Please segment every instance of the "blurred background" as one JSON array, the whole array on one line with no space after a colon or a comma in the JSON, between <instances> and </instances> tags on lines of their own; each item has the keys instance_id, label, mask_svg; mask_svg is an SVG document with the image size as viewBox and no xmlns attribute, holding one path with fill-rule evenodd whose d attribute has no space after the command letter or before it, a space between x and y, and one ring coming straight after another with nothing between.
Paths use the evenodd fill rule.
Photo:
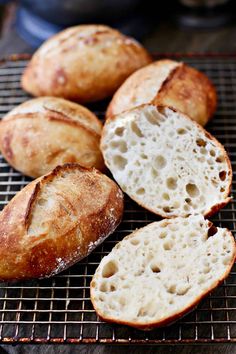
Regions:
<instances>
[{"instance_id":1,"label":"blurred background","mask_svg":"<svg viewBox=\"0 0 236 354\"><path fill-rule=\"evenodd\" d=\"M14 53L31 53L47 38L66 27L82 23L104 23L120 29L121 31L138 39L151 51L160 53L175 52L223 52L232 53L236 51L236 0L165 0L161 1L141 0L22 0L15 1L0 0L0 56L4 57Z\"/></svg>"}]
</instances>

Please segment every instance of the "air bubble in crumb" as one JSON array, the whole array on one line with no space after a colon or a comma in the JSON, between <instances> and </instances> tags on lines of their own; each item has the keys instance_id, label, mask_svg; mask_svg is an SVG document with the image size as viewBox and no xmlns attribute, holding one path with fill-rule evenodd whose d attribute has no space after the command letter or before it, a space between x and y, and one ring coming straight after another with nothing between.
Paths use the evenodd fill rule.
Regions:
<instances>
[{"instance_id":1,"label":"air bubble in crumb","mask_svg":"<svg viewBox=\"0 0 236 354\"><path fill-rule=\"evenodd\" d=\"M215 157L216 154L214 150L210 150L210 155L213 157Z\"/></svg>"},{"instance_id":2,"label":"air bubble in crumb","mask_svg":"<svg viewBox=\"0 0 236 354\"><path fill-rule=\"evenodd\" d=\"M121 141L119 142L119 146L118 146L120 151L123 153L127 152L128 148L127 150L127 145L125 141Z\"/></svg>"},{"instance_id":3,"label":"air bubble in crumb","mask_svg":"<svg viewBox=\"0 0 236 354\"><path fill-rule=\"evenodd\" d=\"M117 155L113 157L113 162L119 170L123 170L125 167L127 163L127 159L126 159L123 157L119 155Z\"/></svg>"},{"instance_id":4,"label":"air bubble in crumb","mask_svg":"<svg viewBox=\"0 0 236 354\"><path fill-rule=\"evenodd\" d=\"M104 265L102 272L102 276L105 278L107 278L111 277L118 272L118 268L117 264L113 261L109 261L108 263Z\"/></svg>"},{"instance_id":5,"label":"air bubble in crumb","mask_svg":"<svg viewBox=\"0 0 236 354\"><path fill-rule=\"evenodd\" d=\"M157 169L161 169L165 167L166 165L166 160L163 156L160 155L156 156L156 157L154 161L154 165Z\"/></svg>"},{"instance_id":6,"label":"air bubble in crumb","mask_svg":"<svg viewBox=\"0 0 236 354\"><path fill-rule=\"evenodd\" d=\"M115 135L122 136L124 132L124 127L117 127L114 132Z\"/></svg>"},{"instance_id":7,"label":"air bubble in crumb","mask_svg":"<svg viewBox=\"0 0 236 354\"><path fill-rule=\"evenodd\" d=\"M200 138L196 140L196 144L201 147L205 147L206 145L206 141Z\"/></svg>"},{"instance_id":8,"label":"air bubble in crumb","mask_svg":"<svg viewBox=\"0 0 236 354\"><path fill-rule=\"evenodd\" d=\"M167 232L163 231L162 231L159 236L159 238L163 239L167 236Z\"/></svg>"},{"instance_id":9,"label":"air bubble in crumb","mask_svg":"<svg viewBox=\"0 0 236 354\"><path fill-rule=\"evenodd\" d=\"M160 125L158 120L157 116L156 116L153 114L146 112L146 115L145 116L148 121L150 124L159 126Z\"/></svg>"},{"instance_id":10,"label":"air bubble in crumb","mask_svg":"<svg viewBox=\"0 0 236 354\"><path fill-rule=\"evenodd\" d=\"M197 188L196 184L190 183L186 185L186 190L189 195L189 196L193 198L198 196L200 193L198 187Z\"/></svg>"},{"instance_id":11,"label":"air bubble in crumb","mask_svg":"<svg viewBox=\"0 0 236 354\"><path fill-rule=\"evenodd\" d=\"M158 173L155 169L151 168L151 173L153 178L156 178L158 175Z\"/></svg>"},{"instance_id":12,"label":"air bubble in crumb","mask_svg":"<svg viewBox=\"0 0 236 354\"><path fill-rule=\"evenodd\" d=\"M160 273L161 271L159 267L155 264L151 264L150 267L153 273Z\"/></svg>"},{"instance_id":13,"label":"air bubble in crumb","mask_svg":"<svg viewBox=\"0 0 236 354\"><path fill-rule=\"evenodd\" d=\"M163 193L162 197L164 198L162 199L169 201L170 199L170 197L168 193Z\"/></svg>"},{"instance_id":14,"label":"air bubble in crumb","mask_svg":"<svg viewBox=\"0 0 236 354\"><path fill-rule=\"evenodd\" d=\"M164 250L171 250L173 246L173 242L172 241L169 241L165 242L163 246Z\"/></svg>"},{"instance_id":15,"label":"air bubble in crumb","mask_svg":"<svg viewBox=\"0 0 236 354\"><path fill-rule=\"evenodd\" d=\"M136 192L136 194L141 195L145 194L145 189L143 188L139 188Z\"/></svg>"},{"instance_id":16,"label":"air bubble in crumb","mask_svg":"<svg viewBox=\"0 0 236 354\"><path fill-rule=\"evenodd\" d=\"M222 171L219 173L219 177L221 181L224 181L226 178L226 171Z\"/></svg>"},{"instance_id":17,"label":"air bubble in crumb","mask_svg":"<svg viewBox=\"0 0 236 354\"><path fill-rule=\"evenodd\" d=\"M168 189L175 190L177 187L177 180L175 178L171 177L167 178L166 184L168 188Z\"/></svg>"},{"instance_id":18,"label":"air bubble in crumb","mask_svg":"<svg viewBox=\"0 0 236 354\"><path fill-rule=\"evenodd\" d=\"M183 135L186 134L187 131L185 129L181 128L179 128L178 130L177 128L177 132L179 135Z\"/></svg>"},{"instance_id":19,"label":"air bubble in crumb","mask_svg":"<svg viewBox=\"0 0 236 354\"><path fill-rule=\"evenodd\" d=\"M131 124L131 129L133 132L134 133L139 137L140 137L140 138L144 136L141 131L139 127L138 126L135 121L132 121Z\"/></svg>"},{"instance_id":20,"label":"air bubble in crumb","mask_svg":"<svg viewBox=\"0 0 236 354\"><path fill-rule=\"evenodd\" d=\"M166 206L164 208L163 206L163 211L167 213L170 213L171 212L170 207Z\"/></svg>"},{"instance_id":21,"label":"air bubble in crumb","mask_svg":"<svg viewBox=\"0 0 236 354\"><path fill-rule=\"evenodd\" d=\"M131 244L136 246L137 245L140 243L140 240L136 238L131 238L130 241Z\"/></svg>"}]
</instances>

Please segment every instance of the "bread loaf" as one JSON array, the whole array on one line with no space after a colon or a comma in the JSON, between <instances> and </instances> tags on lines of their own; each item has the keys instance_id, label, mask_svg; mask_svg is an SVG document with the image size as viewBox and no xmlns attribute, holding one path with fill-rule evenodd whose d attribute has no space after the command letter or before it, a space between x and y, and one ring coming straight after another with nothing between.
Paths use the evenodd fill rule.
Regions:
<instances>
[{"instance_id":1,"label":"bread loaf","mask_svg":"<svg viewBox=\"0 0 236 354\"><path fill-rule=\"evenodd\" d=\"M9 203L0 214L0 280L5 281L47 277L58 273L85 257L111 233L113 232L121 220L123 209L123 195L117 185L109 178L94 169L86 169L74 164L67 164L56 168L50 173L33 181L17 194Z\"/></svg>"},{"instance_id":2,"label":"bread loaf","mask_svg":"<svg viewBox=\"0 0 236 354\"><path fill-rule=\"evenodd\" d=\"M209 120L215 112L217 98L215 88L207 77L202 73L182 63L166 59L157 61L133 73L122 85L115 94L107 110L107 116L118 114L122 112L143 104L153 102L158 105L165 105L173 107L181 111L200 124L204 126Z\"/></svg>"},{"instance_id":3,"label":"bread loaf","mask_svg":"<svg viewBox=\"0 0 236 354\"><path fill-rule=\"evenodd\" d=\"M192 214L202 214L206 216L214 213L230 201L230 194L232 179L232 168L226 152L221 144L198 124L183 114L170 108L151 105L143 105L107 120L102 133L101 147L106 164L112 173L115 179L124 191L140 205L157 214L166 217L186 216Z\"/></svg>"},{"instance_id":4,"label":"bread loaf","mask_svg":"<svg viewBox=\"0 0 236 354\"><path fill-rule=\"evenodd\" d=\"M204 220L203 216L198 215L185 218L168 219L153 223L132 233L116 245L108 256L104 257L97 269L91 283L91 299L96 312L103 320L127 325L145 330L166 325L173 322L194 308L199 302L204 297L227 277L234 263L236 252L234 237L229 230L214 227L211 222Z\"/></svg>"},{"instance_id":5,"label":"bread loaf","mask_svg":"<svg viewBox=\"0 0 236 354\"><path fill-rule=\"evenodd\" d=\"M115 91L130 74L141 67L150 63L151 59L146 50L136 41L107 26L99 25L81 25L69 28L57 34L48 40L36 51L24 73L22 79L22 85L25 90L35 96L56 96L65 98L82 103L100 100L112 95Z\"/></svg>"},{"instance_id":6,"label":"bread loaf","mask_svg":"<svg viewBox=\"0 0 236 354\"><path fill-rule=\"evenodd\" d=\"M31 177L38 177L49 172L59 164L68 163L78 163L86 167L95 167L101 170L105 167L99 145L102 127L102 124L96 116L86 108L63 99L51 97L44 97L30 100L20 105L7 114L0 123L0 149L3 155L6 159L14 168Z\"/></svg>"}]
</instances>

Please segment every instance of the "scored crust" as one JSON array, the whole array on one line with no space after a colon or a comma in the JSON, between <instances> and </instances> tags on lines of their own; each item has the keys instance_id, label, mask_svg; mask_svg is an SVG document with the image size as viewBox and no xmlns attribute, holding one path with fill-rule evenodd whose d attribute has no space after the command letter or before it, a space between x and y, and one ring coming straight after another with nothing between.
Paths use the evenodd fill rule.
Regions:
<instances>
[{"instance_id":1,"label":"scored crust","mask_svg":"<svg viewBox=\"0 0 236 354\"><path fill-rule=\"evenodd\" d=\"M0 148L4 157L14 168L31 177L38 177L50 171L58 165L65 163L78 163L86 167L95 167L104 171L104 163L99 145L102 127L102 124L96 116L86 108L63 99L51 97L44 97L30 100L22 104L15 108L6 115L0 123Z\"/></svg>"},{"instance_id":2,"label":"scored crust","mask_svg":"<svg viewBox=\"0 0 236 354\"><path fill-rule=\"evenodd\" d=\"M4 120L13 119L14 116L19 114L48 113L50 112L53 113L61 114L62 119L65 120L74 122L83 126L89 130L101 135L102 127L102 122L98 119L96 115L87 108L83 106L78 104L62 98L53 97L47 96L49 97L41 97L35 98L28 100L17 106L10 111L4 116Z\"/></svg>"},{"instance_id":3,"label":"scored crust","mask_svg":"<svg viewBox=\"0 0 236 354\"><path fill-rule=\"evenodd\" d=\"M22 77L22 86L28 92L36 96L53 96L62 97L82 103L95 101L103 99L113 94L114 92L131 73L143 66L151 63L151 57L143 47L136 41L107 26L99 25L81 25L69 28L55 35L45 42L36 52L33 56Z\"/></svg>"},{"instance_id":4,"label":"scored crust","mask_svg":"<svg viewBox=\"0 0 236 354\"><path fill-rule=\"evenodd\" d=\"M150 64L132 74L122 85L117 91L113 97L107 109L106 117L119 114L125 111L143 104L152 103L159 105L171 106L181 111L200 124L205 125L214 114L216 107L217 98L215 88L206 75L182 63L165 59Z\"/></svg>"},{"instance_id":5,"label":"scored crust","mask_svg":"<svg viewBox=\"0 0 236 354\"><path fill-rule=\"evenodd\" d=\"M7 281L21 279L38 278L51 276L65 269L86 256L111 233L115 230L121 219L123 211L123 195L117 185L107 177L94 169L86 169L74 163L56 167L52 172L33 181L17 194L2 211L0 215L0 237L1 241L0 256L0 281Z\"/></svg>"},{"instance_id":6,"label":"scored crust","mask_svg":"<svg viewBox=\"0 0 236 354\"><path fill-rule=\"evenodd\" d=\"M109 255L103 258L94 275L90 286L91 298L95 310L101 319L108 322L128 325L139 329L146 330L167 325L172 323L195 308L201 300L227 277L234 263L236 254L236 247L234 237L229 230L214 227L212 223L206 220L201 215L185 218L179 218L152 223L132 233L115 246Z\"/></svg>"},{"instance_id":7,"label":"scored crust","mask_svg":"<svg viewBox=\"0 0 236 354\"><path fill-rule=\"evenodd\" d=\"M209 217L231 200L230 194L232 182L232 169L230 161L224 148L212 135L207 132L198 124L172 108L150 105L144 105L110 118L106 122L102 133L101 146L105 162L117 182L126 193L141 206L163 217L185 216L199 213Z\"/></svg>"},{"instance_id":8,"label":"scored crust","mask_svg":"<svg viewBox=\"0 0 236 354\"><path fill-rule=\"evenodd\" d=\"M172 72L178 68L182 64L168 59L164 59L162 60L156 61L136 71L125 80L125 81L115 93L111 101L108 106L106 113L106 118L116 115L140 105L152 102L153 100L161 89L164 83L171 76Z\"/></svg>"},{"instance_id":9,"label":"scored crust","mask_svg":"<svg viewBox=\"0 0 236 354\"><path fill-rule=\"evenodd\" d=\"M159 92L153 101L154 104L159 105L171 106L187 115L202 126L206 125L213 115L216 109L217 99L216 91L213 85L207 76L197 70L186 65L183 64L174 70L163 84Z\"/></svg>"}]
</instances>

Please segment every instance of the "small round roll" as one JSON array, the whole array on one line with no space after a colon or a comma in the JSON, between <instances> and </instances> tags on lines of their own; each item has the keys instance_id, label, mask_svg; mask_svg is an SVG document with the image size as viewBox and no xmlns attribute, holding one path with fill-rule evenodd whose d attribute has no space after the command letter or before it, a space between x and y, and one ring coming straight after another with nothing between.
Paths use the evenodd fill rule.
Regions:
<instances>
[{"instance_id":1,"label":"small round roll","mask_svg":"<svg viewBox=\"0 0 236 354\"><path fill-rule=\"evenodd\" d=\"M95 167L100 170L104 170L104 164L102 155L99 146L102 127L102 124L96 116L86 108L77 104L63 99L51 97L42 97L25 102L14 109L7 114L0 123L0 149L2 154L11 166L28 176L35 178L43 175L49 172L59 164L68 163L78 163L86 168Z\"/></svg>"},{"instance_id":2,"label":"small round roll","mask_svg":"<svg viewBox=\"0 0 236 354\"><path fill-rule=\"evenodd\" d=\"M136 41L107 26L101 25L79 25L65 30L54 36L48 40L36 51L24 73L22 79L22 85L25 90L35 96L53 96L62 97L82 103L96 101L103 99L113 94L126 78L136 70L150 63L151 59L146 50Z\"/></svg>"},{"instance_id":3,"label":"small round roll","mask_svg":"<svg viewBox=\"0 0 236 354\"><path fill-rule=\"evenodd\" d=\"M206 125L216 110L217 98L216 91L213 85L207 77L202 73L195 69L190 67L183 63L165 59L157 61L133 73L122 85L115 94L109 105L107 112L107 116L112 116L146 103L153 103L157 105L163 105L170 106L184 113L203 126Z\"/></svg>"}]
</instances>

